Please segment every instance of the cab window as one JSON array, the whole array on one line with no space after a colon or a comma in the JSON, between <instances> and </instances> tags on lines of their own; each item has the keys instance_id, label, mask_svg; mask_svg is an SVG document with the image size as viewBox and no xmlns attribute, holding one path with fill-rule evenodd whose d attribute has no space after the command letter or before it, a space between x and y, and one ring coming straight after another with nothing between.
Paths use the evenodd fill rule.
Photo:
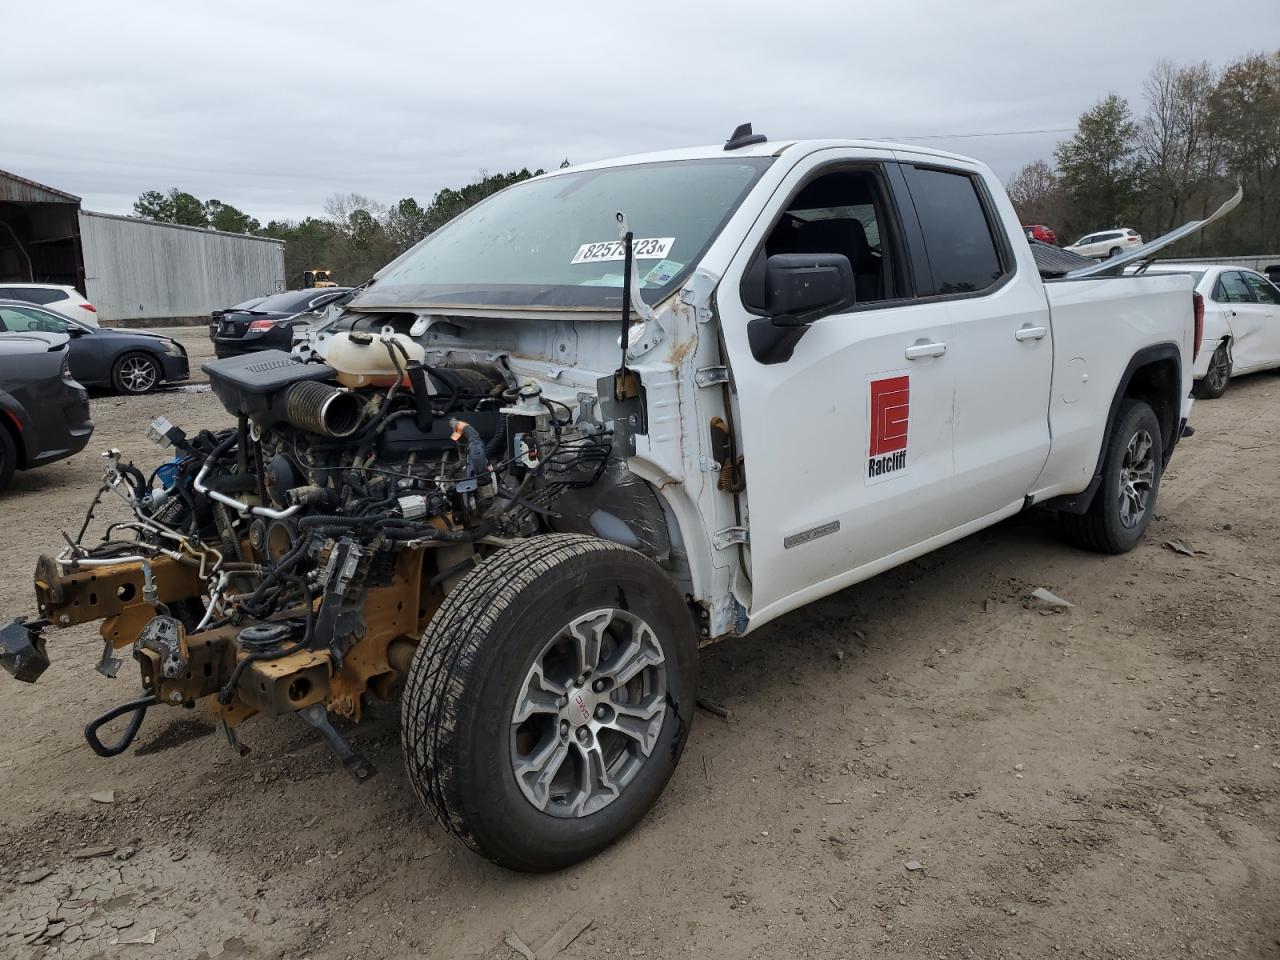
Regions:
<instances>
[{"instance_id":1,"label":"cab window","mask_svg":"<svg viewBox=\"0 0 1280 960\"><path fill-rule=\"evenodd\" d=\"M960 294L979 292L992 287L1009 272L994 226L995 219L991 214L975 177L967 173L926 167L904 167L908 173L911 196L920 224L932 274L932 288L918 278L917 293L923 296Z\"/></svg>"},{"instance_id":2,"label":"cab window","mask_svg":"<svg viewBox=\"0 0 1280 960\"><path fill-rule=\"evenodd\" d=\"M846 168L820 175L798 190L766 238L761 252L766 257L781 254L840 254L848 259L855 278L856 306L904 297L903 262L896 243L896 234L889 217L886 191L877 172L873 169Z\"/></svg>"}]
</instances>

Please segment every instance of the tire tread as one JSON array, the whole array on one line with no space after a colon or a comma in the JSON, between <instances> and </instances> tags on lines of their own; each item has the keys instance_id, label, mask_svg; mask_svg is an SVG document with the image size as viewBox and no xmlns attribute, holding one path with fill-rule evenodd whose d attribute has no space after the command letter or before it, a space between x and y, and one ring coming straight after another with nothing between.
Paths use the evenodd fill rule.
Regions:
<instances>
[{"instance_id":1,"label":"tire tread","mask_svg":"<svg viewBox=\"0 0 1280 960\"><path fill-rule=\"evenodd\" d=\"M401 707L402 744L404 759L413 789L443 829L482 855L494 859L491 852L482 848L473 834L463 800L467 785L458 779L463 768L461 752L470 741L470 731L464 727L464 700L475 687L465 681L474 672L488 636L498 620L538 578L559 565L577 557L616 551L636 553L619 544L578 534L553 534L534 537L498 552L478 564L445 599L427 627L407 677Z\"/></svg>"}]
</instances>

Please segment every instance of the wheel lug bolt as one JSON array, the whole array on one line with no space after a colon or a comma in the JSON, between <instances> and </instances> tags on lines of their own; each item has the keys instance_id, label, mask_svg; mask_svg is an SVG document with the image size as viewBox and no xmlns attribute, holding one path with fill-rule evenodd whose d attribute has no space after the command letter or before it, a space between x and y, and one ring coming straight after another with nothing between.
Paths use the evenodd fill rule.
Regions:
<instances>
[{"instance_id":1,"label":"wheel lug bolt","mask_svg":"<svg viewBox=\"0 0 1280 960\"><path fill-rule=\"evenodd\" d=\"M605 706L601 705L596 708L595 714L596 718L602 720L606 717L607 713Z\"/></svg>"},{"instance_id":2,"label":"wheel lug bolt","mask_svg":"<svg viewBox=\"0 0 1280 960\"><path fill-rule=\"evenodd\" d=\"M562 735L567 735L569 729L569 725L568 721L562 720L560 724L560 731Z\"/></svg>"},{"instance_id":3,"label":"wheel lug bolt","mask_svg":"<svg viewBox=\"0 0 1280 960\"><path fill-rule=\"evenodd\" d=\"M568 700L567 696L562 696L557 700L558 706L563 707L567 706Z\"/></svg>"},{"instance_id":4,"label":"wheel lug bolt","mask_svg":"<svg viewBox=\"0 0 1280 960\"><path fill-rule=\"evenodd\" d=\"M577 737L580 742L585 744L589 739L589 733L584 726L584 728L579 728Z\"/></svg>"},{"instance_id":5,"label":"wheel lug bolt","mask_svg":"<svg viewBox=\"0 0 1280 960\"><path fill-rule=\"evenodd\" d=\"M593 689L597 692L602 692L605 688L606 684L603 679L599 679L594 682Z\"/></svg>"}]
</instances>

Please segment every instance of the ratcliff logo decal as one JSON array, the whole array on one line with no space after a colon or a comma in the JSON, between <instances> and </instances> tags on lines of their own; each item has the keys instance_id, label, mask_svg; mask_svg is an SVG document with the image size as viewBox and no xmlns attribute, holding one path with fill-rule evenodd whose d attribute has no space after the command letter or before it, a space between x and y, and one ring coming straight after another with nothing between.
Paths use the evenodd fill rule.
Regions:
<instances>
[{"instance_id":1,"label":"ratcliff logo decal","mask_svg":"<svg viewBox=\"0 0 1280 960\"><path fill-rule=\"evenodd\" d=\"M868 485L905 474L909 466L910 372L880 374L868 378L868 413L869 435L865 481Z\"/></svg>"}]
</instances>

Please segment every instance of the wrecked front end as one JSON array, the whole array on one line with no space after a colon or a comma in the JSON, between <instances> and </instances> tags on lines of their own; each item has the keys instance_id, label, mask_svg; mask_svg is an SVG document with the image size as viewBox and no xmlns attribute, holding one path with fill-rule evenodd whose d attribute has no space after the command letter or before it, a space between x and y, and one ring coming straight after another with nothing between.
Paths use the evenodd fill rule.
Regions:
<instances>
[{"instance_id":1,"label":"wrecked front end","mask_svg":"<svg viewBox=\"0 0 1280 960\"><path fill-rule=\"evenodd\" d=\"M598 497L583 497L567 521L554 507L601 483L628 482L613 450L613 434L592 403L570 405L547 398L534 380L519 381L501 359L427 365L416 341L385 329L379 333L342 332L329 352L335 363L309 362L275 351L211 362L204 369L236 426L191 435L159 418L147 434L173 455L147 475L115 449L107 453L103 481L76 535L60 554L40 557L35 576L38 619L12 621L0 629L0 664L18 679L34 683L49 664L45 633L99 620L103 647L96 669L110 678L130 673L124 662L132 657L141 680L139 692L85 727L88 744L102 757L127 750L150 707L208 707L229 744L240 750L240 726L251 717L296 714L325 736L354 777L366 780L374 767L354 752L330 721L331 714L357 721L370 698L394 700L428 622L451 588L486 554L575 518L577 509L597 510Z\"/></svg>"}]
</instances>

